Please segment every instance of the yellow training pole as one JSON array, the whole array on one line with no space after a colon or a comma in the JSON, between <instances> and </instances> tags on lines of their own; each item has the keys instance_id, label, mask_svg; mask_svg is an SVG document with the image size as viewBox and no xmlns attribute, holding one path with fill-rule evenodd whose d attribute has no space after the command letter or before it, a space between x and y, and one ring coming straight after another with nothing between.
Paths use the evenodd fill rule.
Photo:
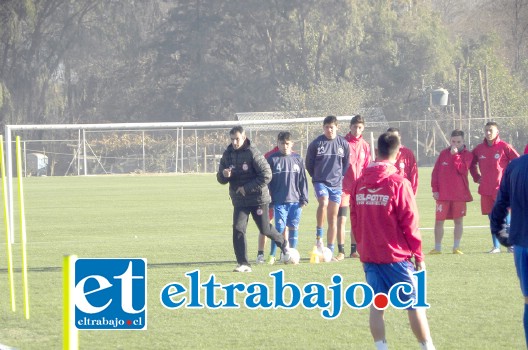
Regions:
<instances>
[{"instance_id":1,"label":"yellow training pole","mask_svg":"<svg viewBox=\"0 0 528 350\"><path fill-rule=\"evenodd\" d=\"M5 171L5 164L3 144L3 137L4 136L0 135L0 170L3 188L3 194L4 216L6 235L6 242L8 262L8 274L10 290L11 306L13 312L16 311L15 294L14 286L13 269L13 264L12 249L10 235L10 227L8 209L8 204L7 189Z\"/></svg>"},{"instance_id":2,"label":"yellow training pole","mask_svg":"<svg viewBox=\"0 0 528 350\"><path fill-rule=\"evenodd\" d=\"M16 155L18 186L19 201L20 213L20 228L21 236L22 258L22 271L24 302L24 306L25 318L29 320L29 295L28 291L27 268L26 241L26 227L24 205L24 200L22 180L23 175L22 170L22 162L21 155L20 138L18 135L16 138Z\"/></svg>"},{"instance_id":3,"label":"yellow training pole","mask_svg":"<svg viewBox=\"0 0 528 350\"><path fill-rule=\"evenodd\" d=\"M74 266L77 256L73 255L67 255L63 257L63 350L77 350L79 347L78 329L74 326L74 316L75 310L73 297L74 289Z\"/></svg>"}]
</instances>

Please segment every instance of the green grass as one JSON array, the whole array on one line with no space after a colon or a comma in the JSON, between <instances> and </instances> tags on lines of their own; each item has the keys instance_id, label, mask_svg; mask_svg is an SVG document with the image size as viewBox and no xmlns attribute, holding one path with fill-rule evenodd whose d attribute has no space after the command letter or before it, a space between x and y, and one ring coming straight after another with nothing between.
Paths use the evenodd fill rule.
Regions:
<instances>
[{"instance_id":1,"label":"green grass","mask_svg":"<svg viewBox=\"0 0 528 350\"><path fill-rule=\"evenodd\" d=\"M331 286L330 276L337 273L343 275L343 285L365 281L359 261L350 259L337 263L311 265L306 258L314 240L315 216L315 199L304 211L300 229L299 250L304 258L300 265L254 266L252 274L235 274L231 272L235 264L231 241L231 224L232 208L226 187L219 185L212 175L64 177L29 178L24 181L27 223L30 307L31 317L25 321L23 314L19 237L13 247L16 269L17 313L10 310L5 243L0 245L0 343L23 349L59 349L62 345L62 298L61 263L63 254L75 254L81 257L142 257L148 259L148 331L80 331L80 349L236 349L241 348L346 349L372 349L373 345L368 327L368 311L345 309L336 320L323 320L319 310L307 310L301 307L291 310L219 310L165 309L159 302L159 292L168 282L188 283L185 273L199 268L204 280L214 273L219 284L260 282L272 285L268 273L284 268L287 281L302 285L308 282L319 282ZM427 257L429 318L433 338L437 349L516 349L525 347L522 323L523 302L511 254L487 255L492 242L486 228L468 228L488 225L486 217L480 215L478 195L472 187L476 202L470 202L462 246L465 256L447 254ZM408 325L406 312L389 308L386 313L387 338L392 349L418 349ZM431 169L420 169L421 182L418 199L422 228L432 228L434 221L434 205L429 186ZM248 250L252 260L256 257L257 229L251 221L248 228ZM426 229L422 230L424 252L433 248L433 231ZM452 229L446 228L444 250L448 251L452 243Z\"/></svg>"}]
</instances>

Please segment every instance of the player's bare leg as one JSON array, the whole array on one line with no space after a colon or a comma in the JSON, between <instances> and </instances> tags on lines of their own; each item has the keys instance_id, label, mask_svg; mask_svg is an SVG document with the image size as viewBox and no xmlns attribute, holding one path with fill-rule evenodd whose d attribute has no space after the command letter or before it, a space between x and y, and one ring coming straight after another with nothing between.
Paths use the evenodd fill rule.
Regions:
<instances>
[{"instance_id":1,"label":"player's bare leg","mask_svg":"<svg viewBox=\"0 0 528 350\"><path fill-rule=\"evenodd\" d=\"M435 242L435 246L434 250L431 251L430 254L440 254L442 250L442 242L444 234L444 224L445 220L437 220L435 221L434 232Z\"/></svg>"},{"instance_id":2,"label":"player's bare leg","mask_svg":"<svg viewBox=\"0 0 528 350\"><path fill-rule=\"evenodd\" d=\"M327 238L327 244L329 248L333 251L334 241L335 243L337 232L337 227L338 217L337 217L339 209L339 203L329 201L327 208L327 219L328 223Z\"/></svg>"},{"instance_id":3,"label":"player's bare leg","mask_svg":"<svg viewBox=\"0 0 528 350\"><path fill-rule=\"evenodd\" d=\"M455 218L454 221L454 238L453 253L460 254L462 254L462 250L461 252L459 248L460 246L460 242L462 237L463 231L463 217L459 217L461 218Z\"/></svg>"},{"instance_id":4,"label":"player's bare leg","mask_svg":"<svg viewBox=\"0 0 528 350\"><path fill-rule=\"evenodd\" d=\"M435 349L431 339L430 331L427 318L426 316L426 312L424 308L417 308L408 310L408 315L411 328L416 338L421 345L423 349Z\"/></svg>"},{"instance_id":5,"label":"player's bare leg","mask_svg":"<svg viewBox=\"0 0 528 350\"><path fill-rule=\"evenodd\" d=\"M321 241L322 242L322 235L319 234L319 232L323 232L326 219L329 200L327 196L323 196L318 198L318 206L316 214L316 224L318 233L317 232L316 236L317 242ZM321 244L322 247L322 243Z\"/></svg>"}]
</instances>

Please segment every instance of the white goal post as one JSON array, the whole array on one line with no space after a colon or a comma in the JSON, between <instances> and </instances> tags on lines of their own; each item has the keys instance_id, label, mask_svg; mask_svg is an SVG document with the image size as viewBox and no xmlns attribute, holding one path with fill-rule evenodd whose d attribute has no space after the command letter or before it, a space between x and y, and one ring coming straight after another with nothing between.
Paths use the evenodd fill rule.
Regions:
<instances>
[{"instance_id":1,"label":"white goal post","mask_svg":"<svg viewBox=\"0 0 528 350\"><path fill-rule=\"evenodd\" d=\"M247 126L286 125L318 123L321 125L325 117L312 117L308 118L299 118L283 119L259 120L219 121L201 122L171 122L149 123L119 123L97 124L51 124L29 125L5 125L6 182L8 202L7 211L7 218L10 222L10 233L11 243L14 243L14 229L13 224L14 220L13 177L14 162L13 157L13 142L16 132L43 130L73 130L81 132L84 140L85 131L106 130L156 130L167 129L180 130L196 128L230 128L238 125ZM338 121L349 121L353 116L337 116ZM84 162L86 163L86 150L84 147ZM85 174L86 176L86 165L84 163Z\"/></svg>"}]
</instances>

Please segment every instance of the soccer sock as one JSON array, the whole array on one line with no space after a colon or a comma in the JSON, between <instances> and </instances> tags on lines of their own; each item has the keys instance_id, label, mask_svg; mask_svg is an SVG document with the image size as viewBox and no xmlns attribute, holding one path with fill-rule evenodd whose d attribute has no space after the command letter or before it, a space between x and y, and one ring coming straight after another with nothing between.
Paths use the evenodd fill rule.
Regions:
<instances>
[{"instance_id":1,"label":"soccer sock","mask_svg":"<svg viewBox=\"0 0 528 350\"><path fill-rule=\"evenodd\" d=\"M327 246L331 251L333 254L334 250L334 244L327 244Z\"/></svg>"},{"instance_id":2,"label":"soccer sock","mask_svg":"<svg viewBox=\"0 0 528 350\"><path fill-rule=\"evenodd\" d=\"M276 254L277 246L275 242L273 241L271 241L270 252L270 256L275 256Z\"/></svg>"},{"instance_id":3,"label":"soccer sock","mask_svg":"<svg viewBox=\"0 0 528 350\"><path fill-rule=\"evenodd\" d=\"M442 244L436 244L435 242L435 250L439 252L442 250Z\"/></svg>"},{"instance_id":4,"label":"soccer sock","mask_svg":"<svg viewBox=\"0 0 528 350\"><path fill-rule=\"evenodd\" d=\"M338 251L339 253L343 253L344 255L345 251L344 248L344 244L338 244Z\"/></svg>"},{"instance_id":5,"label":"soccer sock","mask_svg":"<svg viewBox=\"0 0 528 350\"><path fill-rule=\"evenodd\" d=\"M492 234L493 247L497 249L500 249L500 244L498 240L495 235Z\"/></svg>"},{"instance_id":6,"label":"soccer sock","mask_svg":"<svg viewBox=\"0 0 528 350\"><path fill-rule=\"evenodd\" d=\"M421 350L435 350L435 346L433 344L431 339L429 339L423 342L419 342Z\"/></svg>"},{"instance_id":7,"label":"soccer sock","mask_svg":"<svg viewBox=\"0 0 528 350\"><path fill-rule=\"evenodd\" d=\"M357 244L351 244L351 254L357 252Z\"/></svg>"},{"instance_id":8,"label":"soccer sock","mask_svg":"<svg viewBox=\"0 0 528 350\"><path fill-rule=\"evenodd\" d=\"M388 346L386 341L384 340L379 340L381 341L377 341L373 344L375 344L377 350L388 350Z\"/></svg>"},{"instance_id":9,"label":"soccer sock","mask_svg":"<svg viewBox=\"0 0 528 350\"><path fill-rule=\"evenodd\" d=\"M324 232L323 228L317 227L316 228L316 238L319 239L323 237Z\"/></svg>"},{"instance_id":10,"label":"soccer sock","mask_svg":"<svg viewBox=\"0 0 528 350\"><path fill-rule=\"evenodd\" d=\"M524 316L523 320L524 328L524 336L526 339L526 345L528 348L528 304L524 304Z\"/></svg>"},{"instance_id":11,"label":"soccer sock","mask_svg":"<svg viewBox=\"0 0 528 350\"><path fill-rule=\"evenodd\" d=\"M291 248L296 248L298 241L298 230L296 229L294 230L290 230L289 233L289 244Z\"/></svg>"},{"instance_id":12,"label":"soccer sock","mask_svg":"<svg viewBox=\"0 0 528 350\"><path fill-rule=\"evenodd\" d=\"M460 246L460 240L454 240L453 250L454 249L458 249Z\"/></svg>"}]
</instances>

